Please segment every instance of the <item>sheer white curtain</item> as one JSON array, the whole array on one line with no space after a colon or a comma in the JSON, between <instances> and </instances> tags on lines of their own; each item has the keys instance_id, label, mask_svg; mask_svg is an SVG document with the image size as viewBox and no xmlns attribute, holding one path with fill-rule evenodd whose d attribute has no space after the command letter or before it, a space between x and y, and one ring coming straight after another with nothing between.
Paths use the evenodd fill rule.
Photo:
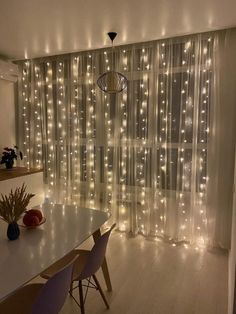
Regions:
<instances>
[{"instance_id":1,"label":"sheer white curtain","mask_svg":"<svg viewBox=\"0 0 236 314\"><path fill-rule=\"evenodd\" d=\"M54 202L73 203L82 206L110 211L117 222L120 230L149 236L162 237L175 241L185 241L205 245L214 241L217 216L216 211L207 204L208 186L212 182L208 180L210 131L213 125L211 112L216 103L216 90L215 69L218 37L216 33L210 33L119 47L116 48L116 69L125 74L128 79L128 86L126 91L118 95L107 95L101 92L95 83L99 75L111 68L111 50L99 50L19 62L22 75L18 85L18 123L19 147L24 150L25 160L28 167L43 167L47 189L47 197Z\"/></svg>"}]
</instances>

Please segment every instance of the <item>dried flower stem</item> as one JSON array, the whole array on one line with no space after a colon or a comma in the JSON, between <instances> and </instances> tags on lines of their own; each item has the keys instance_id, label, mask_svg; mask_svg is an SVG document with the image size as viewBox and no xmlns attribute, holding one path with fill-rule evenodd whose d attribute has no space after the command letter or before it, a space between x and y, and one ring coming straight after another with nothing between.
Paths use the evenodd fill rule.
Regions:
<instances>
[{"instance_id":1,"label":"dried flower stem","mask_svg":"<svg viewBox=\"0 0 236 314\"><path fill-rule=\"evenodd\" d=\"M29 194L25 192L26 188L25 184L23 184L21 188L17 188L14 192L11 190L9 195L8 196L1 194L0 205L0 217L4 220L9 223L18 221L21 215L25 210L34 194Z\"/></svg>"}]
</instances>

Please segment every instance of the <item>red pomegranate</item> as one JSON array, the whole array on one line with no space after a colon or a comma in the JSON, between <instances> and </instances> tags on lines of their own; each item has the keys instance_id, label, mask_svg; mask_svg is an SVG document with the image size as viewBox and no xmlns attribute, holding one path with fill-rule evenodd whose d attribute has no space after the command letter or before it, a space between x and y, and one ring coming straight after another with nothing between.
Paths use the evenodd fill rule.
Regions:
<instances>
[{"instance_id":1,"label":"red pomegranate","mask_svg":"<svg viewBox=\"0 0 236 314\"><path fill-rule=\"evenodd\" d=\"M39 217L38 218L40 223L42 220L43 216L41 211L37 209L31 209L27 211L26 212L26 213L31 215Z\"/></svg>"},{"instance_id":2,"label":"red pomegranate","mask_svg":"<svg viewBox=\"0 0 236 314\"><path fill-rule=\"evenodd\" d=\"M28 214L27 211L23 218L23 223L27 226L35 226L39 225L40 222L38 217L36 215Z\"/></svg>"}]
</instances>

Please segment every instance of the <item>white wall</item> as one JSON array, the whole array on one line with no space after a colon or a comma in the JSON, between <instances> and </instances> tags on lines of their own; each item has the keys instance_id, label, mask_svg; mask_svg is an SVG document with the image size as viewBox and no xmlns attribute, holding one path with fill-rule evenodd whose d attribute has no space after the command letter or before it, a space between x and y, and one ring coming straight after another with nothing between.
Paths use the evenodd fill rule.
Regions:
<instances>
[{"instance_id":1,"label":"white wall","mask_svg":"<svg viewBox=\"0 0 236 314\"><path fill-rule=\"evenodd\" d=\"M235 283L236 285L235 278L236 257L236 152L235 154L235 166L234 187L234 197L233 206L232 221L231 242L231 248L229 254L229 264L228 269L229 267L228 276L229 276L228 283L229 294L228 297L228 314L232 314L236 312L236 308L233 309L235 300L234 301L235 291Z\"/></svg>"},{"instance_id":2,"label":"white wall","mask_svg":"<svg viewBox=\"0 0 236 314\"><path fill-rule=\"evenodd\" d=\"M13 146L16 144L15 129L15 115L14 92L14 83L3 80L0 79L0 153L2 152L2 148L6 146Z\"/></svg>"},{"instance_id":3,"label":"white wall","mask_svg":"<svg viewBox=\"0 0 236 314\"><path fill-rule=\"evenodd\" d=\"M233 195L232 191L233 183L235 143L236 127L235 119L236 115L236 95L235 91L236 83L236 60L235 56L236 46L236 29L231 29L218 33L218 41L216 41L216 58L214 58L216 77L214 83L217 89L212 94L215 98L210 114L211 120L211 137L209 144L208 156L209 160L208 170L209 174L209 183L207 188L208 210L208 221L210 229L210 234L214 234L214 241L212 245L230 249L232 213L232 205Z\"/></svg>"}]
</instances>

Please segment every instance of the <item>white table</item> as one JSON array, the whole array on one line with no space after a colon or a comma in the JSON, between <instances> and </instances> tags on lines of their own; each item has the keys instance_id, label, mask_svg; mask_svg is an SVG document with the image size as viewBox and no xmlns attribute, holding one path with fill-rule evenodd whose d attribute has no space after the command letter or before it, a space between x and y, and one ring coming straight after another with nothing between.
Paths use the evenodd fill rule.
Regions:
<instances>
[{"instance_id":1,"label":"white table","mask_svg":"<svg viewBox=\"0 0 236 314\"><path fill-rule=\"evenodd\" d=\"M42 225L34 229L27 229L21 228L21 233L19 238L13 241L9 241L6 236L7 224L1 220L0 225L0 300L38 275L53 263L71 251L76 247L86 240L89 236L93 235L95 240L100 234L100 228L109 218L108 214L100 211L82 208L71 205L43 205L42 210L46 218L46 222ZM108 289L111 290L111 285L106 261L104 261L103 268L104 275Z\"/></svg>"}]
</instances>

